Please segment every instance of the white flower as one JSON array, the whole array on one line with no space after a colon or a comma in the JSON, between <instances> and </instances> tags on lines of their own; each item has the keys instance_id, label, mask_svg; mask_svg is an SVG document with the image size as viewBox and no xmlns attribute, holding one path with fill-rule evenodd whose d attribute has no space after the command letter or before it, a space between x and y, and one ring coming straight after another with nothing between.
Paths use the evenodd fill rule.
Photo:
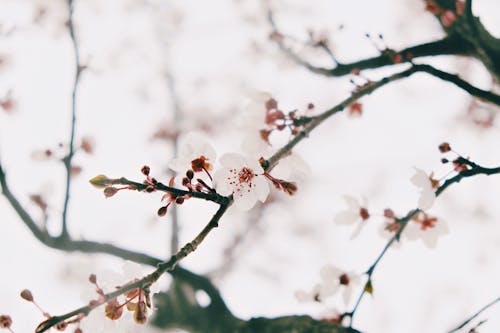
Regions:
<instances>
[{"instance_id":1,"label":"white flower","mask_svg":"<svg viewBox=\"0 0 500 333\"><path fill-rule=\"evenodd\" d=\"M327 264L321 268L320 273L323 283L335 284L339 287L335 289L340 291L345 304L348 305L353 291L360 283L360 276L353 272L345 272L336 267L332 265Z\"/></svg>"},{"instance_id":2,"label":"white flower","mask_svg":"<svg viewBox=\"0 0 500 333\"><path fill-rule=\"evenodd\" d=\"M450 231L446 222L440 219L433 217L422 211L409 221L400 236L405 239L412 240L421 239L427 247L432 248L436 247L439 238ZM381 224L379 230L379 234L384 238L388 238L393 237L394 233L398 231L400 224L393 218L386 218L385 223ZM402 242L393 243L393 246L398 246Z\"/></svg>"},{"instance_id":3,"label":"white flower","mask_svg":"<svg viewBox=\"0 0 500 333\"><path fill-rule=\"evenodd\" d=\"M300 290L295 292L295 296L299 302L323 301L327 298L334 295L338 292L342 292L342 297L346 305L349 303L353 290L360 282L360 276L352 272L344 272L332 265L325 265L320 270L321 282L315 285L313 289L309 292Z\"/></svg>"},{"instance_id":4,"label":"white flower","mask_svg":"<svg viewBox=\"0 0 500 333\"><path fill-rule=\"evenodd\" d=\"M409 223L403 232L403 235L407 237L410 240L421 239L427 247L431 248L435 248L440 237L450 232L447 223L443 220L432 217L422 212L417 215L416 218L408 222Z\"/></svg>"},{"instance_id":5,"label":"white flower","mask_svg":"<svg viewBox=\"0 0 500 333\"><path fill-rule=\"evenodd\" d=\"M182 173L186 172L188 170L192 170L195 172L201 172L203 171L207 173L211 170L216 157L215 149L210 145L203 136L197 133L191 132L180 139L179 152L178 156L170 162L169 167L173 170Z\"/></svg>"},{"instance_id":6,"label":"white flower","mask_svg":"<svg viewBox=\"0 0 500 333\"><path fill-rule=\"evenodd\" d=\"M349 196L344 196L344 201L347 203L348 207L347 209L340 212L335 216L334 223L343 225L350 224L357 224L356 228L351 236L351 239L357 237L360 233L362 229L366 224L365 220L366 221L369 217L369 213L367 209L367 201L365 197L361 203L356 198Z\"/></svg>"},{"instance_id":7,"label":"white flower","mask_svg":"<svg viewBox=\"0 0 500 333\"><path fill-rule=\"evenodd\" d=\"M231 153L223 155L220 159L222 168L216 171L214 176L216 191L222 195L233 195L234 205L241 210L248 210L254 206L258 200L264 203L269 193L269 186L267 181L263 175L264 171L257 160L248 159L238 154Z\"/></svg>"},{"instance_id":8,"label":"white flower","mask_svg":"<svg viewBox=\"0 0 500 333\"><path fill-rule=\"evenodd\" d=\"M415 168L415 173L410 180L416 186L420 188L420 196L418 202L418 208L425 211L431 208L435 200L436 196L435 191L433 187L433 183L431 181L431 177L426 174L422 169Z\"/></svg>"}]
</instances>

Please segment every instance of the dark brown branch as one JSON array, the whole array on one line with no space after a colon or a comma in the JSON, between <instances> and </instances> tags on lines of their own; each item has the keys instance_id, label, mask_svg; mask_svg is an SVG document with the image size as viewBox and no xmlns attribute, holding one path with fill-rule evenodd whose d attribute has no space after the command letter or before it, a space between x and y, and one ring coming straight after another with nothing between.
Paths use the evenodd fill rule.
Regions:
<instances>
[{"instance_id":1,"label":"dark brown branch","mask_svg":"<svg viewBox=\"0 0 500 333\"><path fill-rule=\"evenodd\" d=\"M401 56L401 62L409 62L415 59L428 56L451 55L470 55L473 50L472 46L456 36L448 36L440 40L419 44L397 51L389 49L384 50L379 56L369 58L349 63L339 63L337 59L333 57L334 61L338 64L333 68L326 68L314 66L309 62L302 58L290 48L285 45L284 39L286 39L277 27L272 11L268 9L268 20L276 37L273 39L281 50L298 64L304 67L314 73L329 76L343 76L349 74L354 70L375 69L396 64L393 57L397 54ZM334 55L330 54L331 58Z\"/></svg>"},{"instance_id":2,"label":"dark brown branch","mask_svg":"<svg viewBox=\"0 0 500 333\"><path fill-rule=\"evenodd\" d=\"M448 73L435 68L429 65L416 65L419 67L419 71L425 72L431 75L453 84L469 93L471 95L481 99L495 104L500 106L500 96L492 92L483 90L476 87L467 82L462 79L457 75Z\"/></svg>"},{"instance_id":3,"label":"dark brown branch","mask_svg":"<svg viewBox=\"0 0 500 333\"><path fill-rule=\"evenodd\" d=\"M156 182L154 186L156 190L170 193L176 196L184 196L186 195L195 198L202 199L220 204L227 204L229 199L223 196L219 195L215 193L209 193L190 191L183 190L167 186L160 182ZM106 184L109 185L124 185L131 186L139 191L145 191L150 185L129 180L123 177L122 178L112 179L107 179Z\"/></svg>"},{"instance_id":4,"label":"dark brown branch","mask_svg":"<svg viewBox=\"0 0 500 333\"><path fill-rule=\"evenodd\" d=\"M349 74L354 70L375 69L387 66L395 65L393 57L397 54L401 55L402 62L408 62L421 57L447 55L466 55L470 53L470 48L466 45L461 44L456 38L446 37L446 38L439 40L413 46L397 51L391 50L387 50L378 56L362 60L346 64L340 64L329 71L328 75L333 76L341 76Z\"/></svg>"}]
</instances>

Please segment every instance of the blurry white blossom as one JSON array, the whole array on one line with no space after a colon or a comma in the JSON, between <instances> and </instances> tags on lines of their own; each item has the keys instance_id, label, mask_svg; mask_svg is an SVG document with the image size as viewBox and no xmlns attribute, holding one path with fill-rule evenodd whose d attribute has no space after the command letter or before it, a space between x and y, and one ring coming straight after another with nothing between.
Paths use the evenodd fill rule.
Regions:
<instances>
[{"instance_id":1,"label":"blurry white blossom","mask_svg":"<svg viewBox=\"0 0 500 333\"><path fill-rule=\"evenodd\" d=\"M437 244L439 238L449 233L449 229L447 224L444 220L434 217L430 216L426 213L420 212L415 218L408 222L409 224L404 231L403 235L410 240L421 239L426 246L430 248L435 248Z\"/></svg>"},{"instance_id":2,"label":"blurry white blossom","mask_svg":"<svg viewBox=\"0 0 500 333\"><path fill-rule=\"evenodd\" d=\"M310 302L314 301L321 302L327 298L340 292L346 306L349 302L353 291L360 283L360 276L352 272L345 272L332 265L327 264L320 269L320 276L321 280L320 283L316 284L311 291L306 291L300 290L295 292L295 296L299 302Z\"/></svg>"},{"instance_id":3,"label":"blurry white blossom","mask_svg":"<svg viewBox=\"0 0 500 333\"><path fill-rule=\"evenodd\" d=\"M177 157L170 162L169 166L172 170L183 173L190 169L196 172L206 171L207 175L212 168L216 158L216 154L214 149L201 134L191 132L179 140L179 152Z\"/></svg>"},{"instance_id":4,"label":"blurry white blossom","mask_svg":"<svg viewBox=\"0 0 500 333\"><path fill-rule=\"evenodd\" d=\"M348 208L340 212L335 216L334 221L337 224L345 225L356 224L356 227L351 236L351 239L357 237L360 233L362 229L366 224L366 220L370 217L369 213L367 209L367 201L364 197L361 202L355 198L350 196L344 196L344 200L347 204Z\"/></svg>"},{"instance_id":5,"label":"blurry white blossom","mask_svg":"<svg viewBox=\"0 0 500 333\"><path fill-rule=\"evenodd\" d=\"M434 202L436 197L435 190L433 185L432 178L428 175L421 169L415 168L415 173L410 179L412 183L416 186L420 188L420 196L418 202L418 208L425 211L431 208Z\"/></svg>"}]
</instances>

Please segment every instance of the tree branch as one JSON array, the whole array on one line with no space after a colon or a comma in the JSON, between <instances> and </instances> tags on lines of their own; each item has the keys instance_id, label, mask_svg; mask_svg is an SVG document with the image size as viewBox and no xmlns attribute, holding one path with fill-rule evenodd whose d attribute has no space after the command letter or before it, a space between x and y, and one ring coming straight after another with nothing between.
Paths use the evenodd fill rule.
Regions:
<instances>
[{"instance_id":1,"label":"tree branch","mask_svg":"<svg viewBox=\"0 0 500 333\"><path fill-rule=\"evenodd\" d=\"M220 219L229 206L226 204L221 204L217 211L208 223L194 239L183 246L176 254L172 255L168 261L162 262L157 265L157 269L148 275L135 282L126 285L110 293L102 295L104 302L111 300L129 291L136 289L146 289L154 283L167 271L172 271L179 262L195 250L212 230L217 227ZM59 316L54 316L43 322L39 325L35 331L37 333L41 333L46 331L58 324L68 319L81 315L87 316L95 307L88 305Z\"/></svg>"},{"instance_id":2,"label":"tree branch","mask_svg":"<svg viewBox=\"0 0 500 333\"><path fill-rule=\"evenodd\" d=\"M453 333L458 331L464 327L475 318L485 311L489 308L496 304L496 303L500 301L500 297L497 297L496 299L484 306L478 311L458 326L447 333Z\"/></svg>"},{"instance_id":3,"label":"tree branch","mask_svg":"<svg viewBox=\"0 0 500 333\"><path fill-rule=\"evenodd\" d=\"M69 201L71 187L72 165L72 159L74 155L74 143L76 124L76 99L79 81L82 68L80 64L78 44L76 38L73 17L73 12L74 0L68 0L68 10L69 12L68 25L75 58L75 72L71 100L71 120L69 144L69 152L62 160L64 164L66 172L66 188L65 192L62 216L62 227L60 237L63 238L68 238L67 224L67 220Z\"/></svg>"},{"instance_id":4,"label":"tree branch","mask_svg":"<svg viewBox=\"0 0 500 333\"><path fill-rule=\"evenodd\" d=\"M460 172L452 178L448 179L435 191L436 197L443 193L450 185L460 182L463 179L478 175L487 175L500 174L500 167L492 168L485 168L471 161L461 157L456 161L460 164L466 164L470 166L470 169L464 170ZM401 235L412 218L422 210L419 209L413 209L405 216L396 220L399 222L399 228L386 244L381 252L365 273L369 282L371 282L371 278L376 268L391 246L395 241L399 241ZM345 313L344 316L350 317L351 321L350 324L352 327L354 316L363 298L367 292L366 288L363 288L351 312Z\"/></svg>"},{"instance_id":5,"label":"tree branch","mask_svg":"<svg viewBox=\"0 0 500 333\"><path fill-rule=\"evenodd\" d=\"M378 56L365 59L349 63L339 63L334 56L337 66L330 68L316 67L301 57L284 43L285 35L280 32L275 22L273 12L268 9L268 20L277 38L272 38L283 52L298 64L304 67L314 73L329 76L339 77L349 74L354 70L375 69L396 64L394 60L394 55L401 55L401 60L396 63L410 62L415 59L428 56L451 55L471 55L474 47L469 43L464 43L464 41L456 36L448 36L440 40L433 41L408 47L398 51L390 49L386 49Z\"/></svg>"}]
</instances>

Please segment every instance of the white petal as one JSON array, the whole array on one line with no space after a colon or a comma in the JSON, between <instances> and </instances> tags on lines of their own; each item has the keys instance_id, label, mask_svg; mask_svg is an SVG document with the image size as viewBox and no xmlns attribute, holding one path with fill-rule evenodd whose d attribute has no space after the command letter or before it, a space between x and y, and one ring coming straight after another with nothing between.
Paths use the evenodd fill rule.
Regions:
<instances>
[{"instance_id":1,"label":"white petal","mask_svg":"<svg viewBox=\"0 0 500 333\"><path fill-rule=\"evenodd\" d=\"M257 200L257 196L255 192L253 191L247 191L246 189L242 189L242 190L234 193L233 196L234 200L234 204L236 208L242 211L246 211L250 209L256 204Z\"/></svg>"},{"instance_id":2,"label":"white petal","mask_svg":"<svg viewBox=\"0 0 500 333\"><path fill-rule=\"evenodd\" d=\"M361 231L367 223L366 223L367 221L360 220L357 224L357 225L350 238L351 240L357 237L361 232Z\"/></svg>"},{"instance_id":3,"label":"white petal","mask_svg":"<svg viewBox=\"0 0 500 333\"><path fill-rule=\"evenodd\" d=\"M348 305L352 294L353 288L350 286L344 286L342 294L342 297L345 304Z\"/></svg>"},{"instance_id":4,"label":"white petal","mask_svg":"<svg viewBox=\"0 0 500 333\"><path fill-rule=\"evenodd\" d=\"M339 285L332 280L324 283L320 285L320 287L318 293L320 300L324 300L330 296L334 295L338 289Z\"/></svg>"},{"instance_id":5,"label":"white petal","mask_svg":"<svg viewBox=\"0 0 500 333\"><path fill-rule=\"evenodd\" d=\"M288 179L291 177L292 171L292 167L290 163L288 163L287 158L286 158L282 160L272 169L272 173L274 177L281 179Z\"/></svg>"},{"instance_id":6,"label":"white petal","mask_svg":"<svg viewBox=\"0 0 500 333\"><path fill-rule=\"evenodd\" d=\"M273 150L269 146L260 136L257 130L249 133L244 137L242 144L242 150L251 156L257 156L267 158L272 155Z\"/></svg>"},{"instance_id":7,"label":"white petal","mask_svg":"<svg viewBox=\"0 0 500 333\"><path fill-rule=\"evenodd\" d=\"M240 169L245 166L245 159L242 155L234 153L229 153L222 155L219 160L222 166L226 167L227 168L233 168Z\"/></svg>"},{"instance_id":8,"label":"white petal","mask_svg":"<svg viewBox=\"0 0 500 333\"><path fill-rule=\"evenodd\" d=\"M231 174L228 169L224 168L216 171L213 177L214 177L215 188L218 194L225 196L231 195L233 192L233 187L230 186L228 179L231 175Z\"/></svg>"},{"instance_id":9,"label":"white petal","mask_svg":"<svg viewBox=\"0 0 500 333\"><path fill-rule=\"evenodd\" d=\"M342 211L337 214L336 215L334 219L334 223L339 224L351 224L357 221L360 216L358 211L348 210L344 210L346 211Z\"/></svg>"},{"instance_id":10,"label":"white petal","mask_svg":"<svg viewBox=\"0 0 500 333\"><path fill-rule=\"evenodd\" d=\"M314 297L312 294L302 290L299 290L294 293L295 298L300 302L306 302L313 301Z\"/></svg>"},{"instance_id":11,"label":"white petal","mask_svg":"<svg viewBox=\"0 0 500 333\"><path fill-rule=\"evenodd\" d=\"M436 197L434 190L431 188L429 189L424 189L421 194L418 201L418 208L425 211L426 210L430 209L432 207Z\"/></svg>"},{"instance_id":12,"label":"white petal","mask_svg":"<svg viewBox=\"0 0 500 333\"><path fill-rule=\"evenodd\" d=\"M252 181L255 186L255 187L251 189L256 193L257 197L261 202L265 202L269 194L270 190L269 185L266 179L262 176L256 176Z\"/></svg>"},{"instance_id":13,"label":"white petal","mask_svg":"<svg viewBox=\"0 0 500 333\"><path fill-rule=\"evenodd\" d=\"M339 277L342 273L339 269L332 265L328 264L321 267L320 272L320 276L323 281L337 281Z\"/></svg>"},{"instance_id":14,"label":"white petal","mask_svg":"<svg viewBox=\"0 0 500 333\"><path fill-rule=\"evenodd\" d=\"M292 177L296 178L300 180L306 179L307 177L311 175L311 168L309 165L303 158L296 154L292 154L287 158L292 166Z\"/></svg>"},{"instance_id":15,"label":"white petal","mask_svg":"<svg viewBox=\"0 0 500 333\"><path fill-rule=\"evenodd\" d=\"M361 207L359 201L355 198L351 196L347 195L344 195L343 198L344 200L351 209L358 209Z\"/></svg>"},{"instance_id":16,"label":"white petal","mask_svg":"<svg viewBox=\"0 0 500 333\"><path fill-rule=\"evenodd\" d=\"M258 159L249 158L245 158L245 165L249 168L256 174L262 174L264 171L258 160Z\"/></svg>"},{"instance_id":17,"label":"white petal","mask_svg":"<svg viewBox=\"0 0 500 333\"><path fill-rule=\"evenodd\" d=\"M432 188L432 185L428 176L423 170L416 168L415 169L415 173L410 179L410 180L415 186L426 189L428 188Z\"/></svg>"},{"instance_id":18,"label":"white petal","mask_svg":"<svg viewBox=\"0 0 500 333\"><path fill-rule=\"evenodd\" d=\"M169 168L175 171L183 173L183 172L187 171L190 167L190 162L185 159L186 158L176 157L178 158L174 158L169 164Z\"/></svg>"},{"instance_id":19,"label":"white petal","mask_svg":"<svg viewBox=\"0 0 500 333\"><path fill-rule=\"evenodd\" d=\"M449 230L447 225L446 222L442 221L443 220L438 220L434 228L426 229L428 230L423 231L422 239L423 239L425 245L430 248L435 248L440 237L449 233Z\"/></svg>"}]
</instances>

